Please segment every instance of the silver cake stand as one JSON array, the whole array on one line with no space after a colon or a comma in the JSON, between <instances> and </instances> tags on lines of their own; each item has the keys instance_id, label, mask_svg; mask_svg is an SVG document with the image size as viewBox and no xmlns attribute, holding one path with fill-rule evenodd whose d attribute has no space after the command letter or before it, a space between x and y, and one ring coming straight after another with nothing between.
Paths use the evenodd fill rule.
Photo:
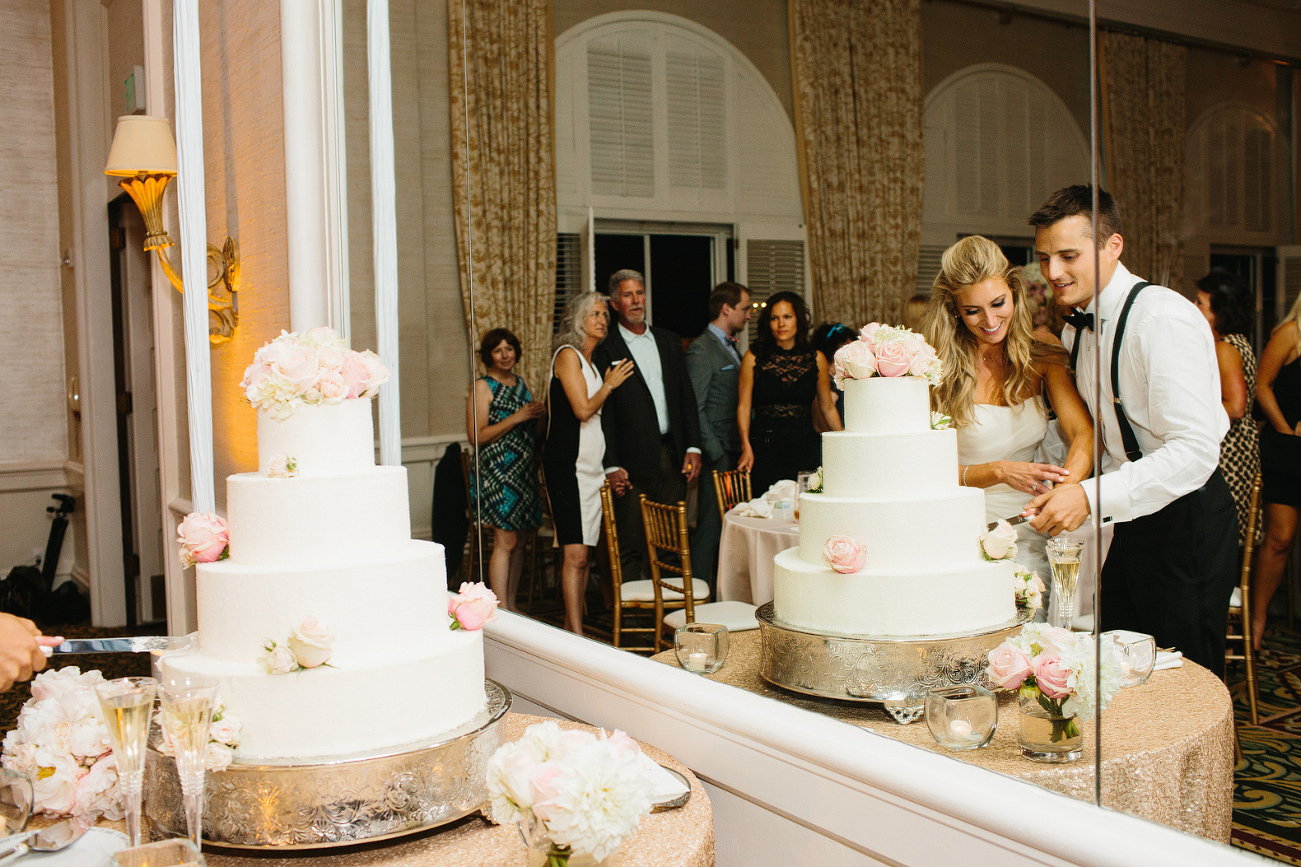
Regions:
<instances>
[{"instance_id":1,"label":"silver cake stand","mask_svg":"<svg viewBox=\"0 0 1301 867\"><path fill-rule=\"evenodd\" d=\"M766 681L788 690L829 699L883 703L886 711L901 725L913 722L923 715L926 692L935 687L974 683L990 687L985 671L988 652L1032 618L1032 612L1019 609L1016 619L986 631L925 637L851 636L822 633L793 627L776 619L772 601L757 609L762 643L762 676Z\"/></svg>"},{"instance_id":2,"label":"silver cake stand","mask_svg":"<svg viewBox=\"0 0 1301 867\"><path fill-rule=\"evenodd\" d=\"M315 759L293 759L294 763L233 764L225 771L207 774L203 834L205 845L240 848L293 850L339 846L400 836L431 829L473 813L487 800L485 776L487 761L502 743L502 721L511 705L511 693L492 680L485 681L487 707L480 715L436 742L407 745L354 756ZM186 824L182 796L174 760L161 754L151 742L146 758L144 815L165 836L186 836Z\"/></svg>"}]
</instances>

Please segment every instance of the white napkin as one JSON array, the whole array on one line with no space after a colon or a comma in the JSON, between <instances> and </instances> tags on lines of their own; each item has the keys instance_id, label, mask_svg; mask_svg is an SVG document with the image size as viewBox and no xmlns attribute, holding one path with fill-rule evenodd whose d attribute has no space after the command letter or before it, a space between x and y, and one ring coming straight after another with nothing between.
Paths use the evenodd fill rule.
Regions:
<instances>
[{"instance_id":1,"label":"white napkin","mask_svg":"<svg viewBox=\"0 0 1301 867\"><path fill-rule=\"evenodd\" d=\"M779 501L785 500L794 505L798 492L797 482L791 480L783 480L775 483L760 497L737 505L733 513L741 517L771 518L774 504Z\"/></svg>"},{"instance_id":2,"label":"white napkin","mask_svg":"<svg viewBox=\"0 0 1301 867\"><path fill-rule=\"evenodd\" d=\"M94 827L89 830L78 840L67 848L57 852L47 853L32 853L22 858L20 863L29 867L93 867L105 867L111 855L128 848L129 840L124 833L110 828Z\"/></svg>"},{"instance_id":3,"label":"white napkin","mask_svg":"<svg viewBox=\"0 0 1301 867\"><path fill-rule=\"evenodd\" d=\"M1158 651L1153 671L1163 670L1181 667L1183 664L1182 653L1179 651Z\"/></svg>"},{"instance_id":4,"label":"white napkin","mask_svg":"<svg viewBox=\"0 0 1301 867\"><path fill-rule=\"evenodd\" d=\"M687 792L688 788L664 768L642 753L638 760L644 771L651 785L650 797L652 804L661 804L677 799Z\"/></svg>"}]
</instances>

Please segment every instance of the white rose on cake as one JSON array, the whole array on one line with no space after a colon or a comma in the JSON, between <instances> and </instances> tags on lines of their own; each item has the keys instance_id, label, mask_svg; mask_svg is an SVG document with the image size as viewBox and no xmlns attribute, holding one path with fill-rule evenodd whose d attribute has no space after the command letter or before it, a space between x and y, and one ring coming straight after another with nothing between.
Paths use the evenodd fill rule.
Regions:
<instances>
[{"instance_id":1,"label":"white rose on cake","mask_svg":"<svg viewBox=\"0 0 1301 867\"><path fill-rule=\"evenodd\" d=\"M1018 552L1018 547L1016 543L1017 533L1006 521L1000 519L994 529L987 531L981 538L980 542L982 554L986 560L994 561L1014 558Z\"/></svg>"},{"instance_id":2,"label":"white rose on cake","mask_svg":"<svg viewBox=\"0 0 1301 867\"><path fill-rule=\"evenodd\" d=\"M313 617L308 616L294 630L287 642L288 647L293 654L298 664L303 668L313 668L326 664L332 655L332 646L336 638Z\"/></svg>"}]
</instances>

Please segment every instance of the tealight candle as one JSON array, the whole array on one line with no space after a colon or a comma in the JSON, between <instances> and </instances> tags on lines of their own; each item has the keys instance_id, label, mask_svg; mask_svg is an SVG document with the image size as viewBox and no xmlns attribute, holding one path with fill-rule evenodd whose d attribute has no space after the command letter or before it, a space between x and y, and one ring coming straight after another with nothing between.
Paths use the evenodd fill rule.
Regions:
<instances>
[{"instance_id":1,"label":"tealight candle","mask_svg":"<svg viewBox=\"0 0 1301 867\"><path fill-rule=\"evenodd\" d=\"M689 671L702 672L706 670L708 658L706 653L701 651L696 651L688 654L686 666Z\"/></svg>"},{"instance_id":2,"label":"tealight candle","mask_svg":"<svg viewBox=\"0 0 1301 867\"><path fill-rule=\"evenodd\" d=\"M972 726L968 721L961 719L955 719L949 722L949 732L956 737L965 739L971 737L973 732Z\"/></svg>"}]
</instances>

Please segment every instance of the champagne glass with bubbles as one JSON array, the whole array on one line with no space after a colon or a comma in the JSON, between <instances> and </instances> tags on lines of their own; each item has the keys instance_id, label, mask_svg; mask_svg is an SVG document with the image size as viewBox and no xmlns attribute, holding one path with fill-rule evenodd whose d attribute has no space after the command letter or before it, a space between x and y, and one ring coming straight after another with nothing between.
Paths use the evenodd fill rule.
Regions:
<instances>
[{"instance_id":1,"label":"champagne glass with bubbles","mask_svg":"<svg viewBox=\"0 0 1301 867\"><path fill-rule=\"evenodd\" d=\"M125 810L125 817L131 846L139 846L141 841L142 782L145 765L145 753L157 681L151 677L126 677L97 684L95 690L117 764Z\"/></svg>"},{"instance_id":2,"label":"champagne glass with bubbles","mask_svg":"<svg viewBox=\"0 0 1301 867\"><path fill-rule=\"evenodd\" d=\"M205 780L205 754L209 739L209 731L216 700L216 679L184 671L168 664L166 656L161 662L160 700L162 723L172 740L178 776L181 785L189 835L196 849L201 848Z\"/></svg>"},{"instance_id":3,"label":"champagne glass with bubbles","mask_svg":"<svg viewBox=\"0 0 1301 867\"><path fill-rule=\"evenodd\" d=\"M1046 547L1052 573L1053 586L1052 592L1056 616L1053 619L1053 625L1070 629L1075 614L1075 597L1084 542L1059 537L1048 540Z\"/></svg>"}]
</instances>

